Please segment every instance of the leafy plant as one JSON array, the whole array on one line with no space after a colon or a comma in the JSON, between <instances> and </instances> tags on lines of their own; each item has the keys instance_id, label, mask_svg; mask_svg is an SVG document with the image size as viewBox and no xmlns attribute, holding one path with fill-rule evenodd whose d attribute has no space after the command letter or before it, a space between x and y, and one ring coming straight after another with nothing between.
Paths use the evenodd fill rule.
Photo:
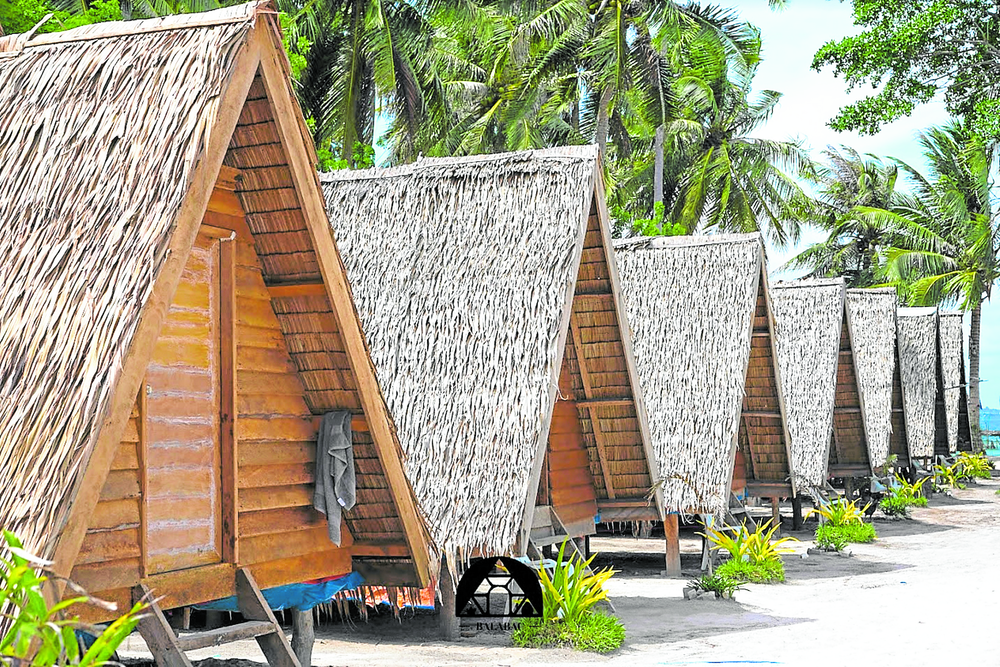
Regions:
<instances>
[{"instance_id":1,"label":"leafy plant","mask_svg":"<svg viewBox=\"0 0 1000 667\"><path fill-rule=\"evenodd\" d=\"M807 513L806 518L815 514L821 515L823 522L836 526L840 526L863 523L864 514L871 505L867 503L863 508L859 508L856 501L850 501L842 496L829 503L823 503L818 507L811 510Z\"/></svg>"},{"instance_id":2,"label":"leafy plant","mask_svg":"<svg viewBox=\"0 0 1000 667\"><path fill-rule=\"evenodd\" d=\"M37 571L52 564L28 553L19 539L11 532L3 530L6 551L0 559L0 609L5 609L10 626L0 642L0 663L30 665L34 667L65 666L97 667L108 662L121 642L133 631L146 605L141 602L102 631L81 624L77 618L64 618L64 612L73 605L94 601L85 595L65 599L51 606L47 603L42 586L50 579ZM97 637L94 642L84 653L76 637L75 630L85 628Z\"/></svg>"},{"instance_id":3,"label":"leafy plant","mask_svg":"<svg viewBox=\"0 0 1000 667\"><path fill-rule=\"evenodd\" d=\"M882 499L879 504L879 508L886 516L905 517L909 516L909 508L911 504L904 498L896 494L890 494ZM926 505L926 499L922 498L921 499Z\"/></svg>"},{"instance_id":4,"label":"leafy plant","mask_svg":"<svg viewBox=\"0 0 1000 667\"><path fill-rule=\"evenodd\" d=\"M550 576L547 568L541 568L539 573L543 595L543 619L547 622L559 622L576 623L598 603L606 599L608 595L603 585L617 572L610 568L588 575L587 570L596 555L584 561L574 553L569 559L564 559L566 544L565 540L560 547L557 560Z\"/></svg>"},{"instance_id":5,"label":"leafy plant","mask_svg":"<svg viewBox=\"0 0 1000 667\"><path fill-rule=\"evenodd\" d=\"M712 550L720 550L728 552L732 559L757 564L767 562L780 562L780 554L792 553L792 550L780 545L797 540L791 537L785 537L772 542L774 534L778 529L777 525L771 526L770 522L765 522L757 526L753 533L748 529L745 523L733 530L719 530L708 526L705 533L698 533L710 541Z\"/></svg>"},{"instance_id":6,"label":"leafy plant","mask_svg":"<svg viewBox=\"0 0 1000 667\"><path fill-rule=\"evenodd\" d=\"M867 523L856 523L844 525L835 525L828 523L817 526L816 535L816 541L819 546L825 548L833 547L838 551L842 550L848 543L871 543L877 536L874 526Z\"/></svg>"},{"instance_id":7,"label":"leafy plant","mask_svg":"<svg viewBox=\"0 0 1000 667\"><path fill-rule=\"evenodd\" d=\"M990 479L992 474L992 465L984 453L980 452L975 454L968 452L960 452L955 465L958 469L957 472L960 480L986 479Z\"/></svg>"},{"instance_id":8,"label":"leafy plant","mask_svg":"<svg viewBox=\"0 0 1000 667\"><path fill-rule=\"evenodd\" d=\"M716 568L716 575L729 578L739 582L754 583L772 583L785 581L784 565L780 559L755 563L733 559L729 559Z\"/></svg>"},{"instance_id":9,"label":"leafy plant","mask_svg":"<svg viewBox=\"0 0 1000 667\"><path fill-rule=\"evenodd\" d=\"M819 547L826 550L841 551L847 546L848 542L845 536L834 527L828 524L817 527L816 536L816 542ZM819 530L824 528L830 528L834 530Z\"/></svg>"},{"instance_id":10,"label":"leafy plant","mask_svg":"<svg viewBox=\"0 0 1000 667\"><path fill-rule=\"evenodd\" d=\"M745 590L740 586L740 582L730 577L721 575L717 573L712 575L704 575L698 579L689 581L690 587L702 592L714 592L716 596L729 599L733 598L734 593L739 590Z\"/></svg>"},{"instance_id":11,"label":"leafy plant","mask_svg":"<svg viewBox=\"0 0 1000 667\"><path fill-rule=\"evenodd\" d=\"M934 467L935 476L941 486L963 489L967 486L961 482L960 464L956 463L948 467L937 463Z\"/></svg>"},{"instance_id":12,"label":"leafy plant","mask_svg":"<svg viewBox=\"0 0 1000 667\"><path fill-rule=\"evenodd\" d=\"M580 621L564 623L548 623L538 618L527 618L518 623L511 636L512 643L516 646L526 648L538 648L550 646L567 646L583 651L590 651L600 653L608 653L620 647L625 640L625 628L617 618L598 612L584 614Z\"/></svg>"}]
</instances>

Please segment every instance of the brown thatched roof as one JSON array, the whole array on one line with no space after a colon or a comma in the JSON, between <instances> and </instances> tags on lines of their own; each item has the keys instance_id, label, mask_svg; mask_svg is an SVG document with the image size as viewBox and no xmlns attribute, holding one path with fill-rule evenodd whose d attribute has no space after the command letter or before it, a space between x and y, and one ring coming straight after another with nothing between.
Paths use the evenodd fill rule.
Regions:
<instances>
[{"instance_id":1,"label":"brown thatched roof","mask_svg":"<svg viewBox=\"0 0 1000 667\"><path fill-rule=\"evenodd\" d=\"M967 400L966 395L964 365L964 335L963 326L964 314L960 312L939 312L939 348L943 389L943 397L947 429L947 440L949 452L954 452L960 449L960 444L967 445L971 439L968 429Z\"/></svg>"},{"instance_id":2,"label":"brown thatched roof","mask_svg":"<svg viewBox=\"0 0 1000 667\"><path fill-rule=\"evenodd\" d=\"M871 464L875 467L885 465L889 452L892 433L893 381L896 370L896 291L892 288L876 289L853 289L847 291L847 314L851 332L858 383L864 407L863 414L865 421Z\"/></svg>"},{"instance_id":3,"label":"brown thatched roof","mask_svg":"<svg viewBox=\"0 0 1000 667\"><path fill-rule=\"evenodd\" d=\"M718 513L727 507L739 426L764 252L759 234L659 238L630 239L616 243L616 257L622 279L624 299L633 335L637 371L645 400L667 511Z\"/></svg>"},{"instance_id":4,"label":"brown thatched roof","mask_svg":"<svg viewBox=\"0 0 1000 667\"><path fill-rule=\"evenodd\" d=\"M771 299L775 320L776 346L790 440L793 471L802 487L820 487L826 480L833 425L840 345L844 312L845 282L841 279L776 283L771 286Z\"/></svg>"},{"instance_id":5,"label":"brown thatched roof","mask_svg":"<svg viewBox=\"0 0 1000 667\"><path fill-rule=\"evenodd\" d=\"M597 152L592 146L456 159L429 159L394 169L331 173L322 177L330 217L381 384L407 456L407 469L438 546L449 553L510 553L521 539L540 473L568 330L573 298L599 176ZM607 234L607 219L600 219L597 228ZM628 418L633 423L645 421L642 414Z\"/></svg>"},{"instance_id":6,"label":"brown thatched roof","mask_svg":"<svg viewBox=\"0 0 1000 667\"><path fill-rule=\"evenodd\" d=\"M0 523L21 535L29 548L52 556L50 537L64 524L78 479L109 409L110 396L160 269L167 258L170 234L218 110L219 97L258 12L257 3L214 12L211 24L197 29L182 29L189 17L173 17L149 23L95 25L38 37L24 44L20 34L0 40L0 215L5 231L0 241L0 421L1 488Z\"/></svg>"},{"instance_id":7,"label":"brown thatched roof","mask_svg":"<svg viewBox=\"0 0 1000 667\"><path fill-rule=\"evenodd\" d=\"M904 412L909 444L910 458L926 458L934 456L936 421L937 377L937 309L932 307L920 308L898 308L897 329Z\"/></svg>"},{"instance_id":8,"label":"brown thatched roof","mask_svg":"<svg viewBox=\"0 0 1000 667\"><path fill-rule=\"evenodd\" d=\"M292 229L305 238L317 284L315 296L339 325L377 452L374 463L384 485L396 492L386 520L403 523L421 578L426 579L428 558L421 520L403 474L399 448L395 442L325 218L310 140L292 93L275 13L265 1L210 12L145 21L106 23L38 37L12 35L0 39L0 219L6 232L0 239L0 331L0 524L20 534L30 550L55 559L57 572L69 573L128 419L164 317L197 234L224 160L244 171L236 193L262 264L261 277L269 283L294 275L274 259L277 233ZM292 331L282 320L282 335Z\"/></svg>"}]
</instances>

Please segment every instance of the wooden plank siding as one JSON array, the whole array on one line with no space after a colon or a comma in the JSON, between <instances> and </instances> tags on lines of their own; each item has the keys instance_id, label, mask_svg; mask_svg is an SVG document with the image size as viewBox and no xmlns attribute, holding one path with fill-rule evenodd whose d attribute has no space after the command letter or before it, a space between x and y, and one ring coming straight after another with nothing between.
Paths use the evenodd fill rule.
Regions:
<instances>
[{"instance_id":1,"label":"wooden plank siding","mask_svg":"<svg viewBox=\"0 0 1000 667\"><path fill-rule=\"evenodd\" d=\"M745 464L734 476L743 471L747 482L787 483L790 475L784 427L781 416L781 406L779 402L775 360L771 340L772 332L764 290L762 286L758 291L751 342L751 350L746 379L743 411L738 440Z\"/></svg>"},{"instance_id":2,"label":"wooden plank siding","mask_svg":"<svg viewBox=\"0 0 1000 667\"><path fill-rule=\"evenodd\" d=\"M563 372L569 376L568 386L559 392L576 404L577 426L588 456L592 487L599 505L601 500L644 499L653 485L639 427L610 277L608 263L595 210L589 220L573 304L572 329L564 353ZM572 510L582 517L589 508L589 499L581 493L576 501L580 505ZM569 419L564 406L554 416L552 429L562 428L557 421ZM618 402L588 405L585 401L598 399L623 399ZM555 463L556 452L552 447L550 438L550 471ZM560 456L579 456L560 452Z\"/></svg>"},{"instance_id":3,"label":"wooden plank siding","mask_svg":"<svg viewBox=\"0 0 1000 667\"><path fill-rule=\"evenodd\" d=\"M832 438L829 457L829 467L837 466L866 467L870 470L870 463L861 407L861 402L849 329L845 318L842 328L839 352L833 423L833 430L836 436Z\"/></svg>"},{"instance_id":4,"label":"wooden plank siding","mask_svg":"<svg viewBox=\"0 0 1000 667\"><path fill-rule=\"evenodd\" d=\"M140 468L140 422L142 418L138 399L130 414L125 434L116 452L109 475L104 484L70 577L75 582L90 592L103 591L124 581L138 581L142 568L141 521L142 503Z\"/></svg>"}]
</instances>

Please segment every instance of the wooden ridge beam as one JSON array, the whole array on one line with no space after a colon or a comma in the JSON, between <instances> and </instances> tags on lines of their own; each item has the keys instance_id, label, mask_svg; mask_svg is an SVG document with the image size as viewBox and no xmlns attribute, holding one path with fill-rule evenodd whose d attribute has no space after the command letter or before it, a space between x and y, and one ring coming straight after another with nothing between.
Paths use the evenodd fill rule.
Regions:
<instances>
[{"instance_id":1,"label":"wooden ridge beam","mask_svg":"<svg viewBox=\"0 0 1000 667\"><path fill-rule=\"evenodd\" d=\"M606 444L604 434L600 426L595 406L588 406L596 447L608 497L612 499L616 497L610 468L605 449ZM576 355L584 390L585 400L590 400L592 393L592 387L582 347L579 329L575 316L571 314L570 321L570 334Z\"/></svg>"}]
</instances>

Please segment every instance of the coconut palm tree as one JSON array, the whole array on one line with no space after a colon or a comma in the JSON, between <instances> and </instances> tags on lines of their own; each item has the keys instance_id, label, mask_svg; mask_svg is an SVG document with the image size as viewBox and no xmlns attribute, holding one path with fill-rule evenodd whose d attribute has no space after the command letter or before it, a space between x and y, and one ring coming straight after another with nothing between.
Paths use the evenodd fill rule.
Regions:
<instances>
[{"instance_id":1,"label":"coconut palm tree","mask_svg":"<svg viewBox=\"0 0 1000 667\"><path fill-rule=\"evenodd\" d=\"M825 239L810 246L788 261L782 269L807 269L806 277L844 277L850 287L866 287L881 283L885 266L885 254L888 249L904 242L894 226L887 226L866 212L870 209L890 209L899 198L896 189L898 169L894 163L887 164L872 155L863 156L853 149L843 146L838 149L830 146L823 153L826 164L817 166L811 181L817 190L816 198L807 198L794 207L802 223L814 225L828 234Z\"/></svg>"},{"instance_id":2,"label":"coconut palm tree","mask_svg":"<svg viewBox=\"0 0 1000 667\"><path fill-rule=\"evenodd\" d=\"M970 416L976 448L982 448L979 434L981 310L982 303L990 299L993 285L1000 276L1000 230L991 192L990 167L995 157L995 147L978 137L961 121L922 132L919 140L929 168L926 176L903 162L898 163L914 183L913 194L904 196L890 211L870 210L870 217L898 227L908 240L907 247L889 250L887 274L906 300L917 305L955 304L962 310L972 312L969 348L970 376L969 380Z\"/></svg>"},{"instance_id":3,"label":"coconut palm tree","mask_svg":"<svg viewBox=\"0 0 1000 667\"><path fill-rule=\"evenodd\" d=\"M812 164L806 151L796 142L755 138L751 134L769 119L781 97L781 92L764 90L753 100L750 96L751 85L760 62L760 33L751 27L755 39L743 39L740 58L731 58L725 44L703 39L691 45L687 69L676 86L682 112L679 118L668 126L668 147L686 156L687 165L675 178L675 198L668 208L670 218L691 231L708 228L726 231L762 231L779 247L798 238L799 224L786 208L787 202L800 201L804 195L795 177L812 172Z\"/></svg>"}]
</instances>

